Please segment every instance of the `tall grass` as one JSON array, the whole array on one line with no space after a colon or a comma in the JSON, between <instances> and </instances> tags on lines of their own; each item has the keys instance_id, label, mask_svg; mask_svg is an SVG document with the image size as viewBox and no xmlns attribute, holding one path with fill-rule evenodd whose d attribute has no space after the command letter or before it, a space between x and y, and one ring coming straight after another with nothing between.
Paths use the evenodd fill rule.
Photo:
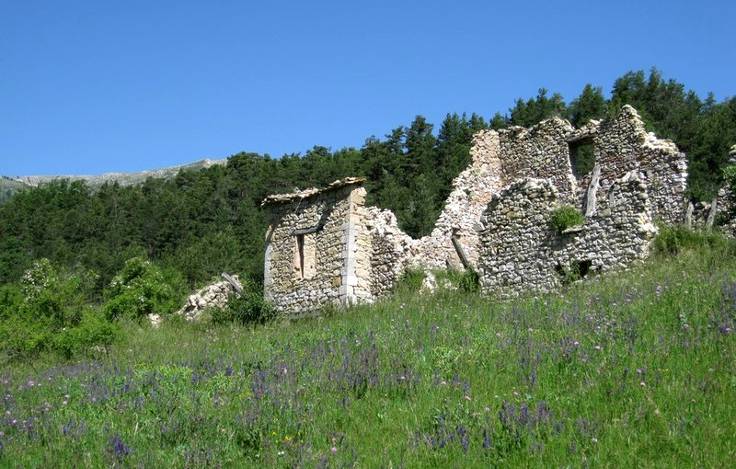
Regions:
<instances>
[{"instance_id":1,"label":"tall grass","mask_svg":"<svg viewBox=\"0 0 736 469\"><path fill-rule=\"evenodd\" d=\"M629 271L575 283L563 292L501 303L464 289L424 295L403 287L391 299L321 318L253 327L170 324L158 330L127 326L126 340L105 353L81 362L60 362L50 357L32 363L8 365L0 372L3 405L0 420L0 465L11 467L75 465L84 466L324 466L331 467L646 466L726 466L736 458L736 343L733 332L736 315L736 258L730 241L667 233L678 240L661 239L654 259Z\"/></svg>"}]
</instances>

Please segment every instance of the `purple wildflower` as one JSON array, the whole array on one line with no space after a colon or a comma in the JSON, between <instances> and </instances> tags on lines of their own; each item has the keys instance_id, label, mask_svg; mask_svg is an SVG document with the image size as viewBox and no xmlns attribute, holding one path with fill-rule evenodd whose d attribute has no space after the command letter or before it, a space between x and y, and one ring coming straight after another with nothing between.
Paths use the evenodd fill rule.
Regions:
<instances>
[{"instance_id":1,"label":"purple wildflower","mask_svg":"<svg viewBox=\"0 0 736 469\"><path fill-rule=\"evenodd\" d=\"M489 434L488 430L484 429L483 434L483 448L487 450L491 448L492 444L492 442L490 434Z\"/></svg>"},{"instance_id":2,"label":"purple wildflower","mask_svg":"<svg viewBox=\"0 0 736 469\"><path fill-rule=\"evenodd\" d=\"M115 434L110 440L110 444L111 450L114 456L119 460L123 459L129 455L131 450L122 440L119 435Z\"/></svg>"}]
</instances>

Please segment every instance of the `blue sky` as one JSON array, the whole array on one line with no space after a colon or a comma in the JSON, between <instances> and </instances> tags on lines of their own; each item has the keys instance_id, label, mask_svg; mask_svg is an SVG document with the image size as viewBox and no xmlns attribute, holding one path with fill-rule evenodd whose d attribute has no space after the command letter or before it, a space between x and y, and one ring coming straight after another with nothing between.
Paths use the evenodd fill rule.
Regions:
<instances>
[{"instance_id":1,"label":"blue sky","mask_svg":"<svg viewBox=\"0 0 736 469\"><path fill-rule=\"evenodd\" d=\"M332 147L361 146L368 135L382 136L420 113L437 125L448 112L477 112L489 118L496 111L506 112L516 97L531 97L543 86L572 100L588 81L609 91L614 79L629 70L657 68L703 95L712 90L719 100L736 94L735 1L593 1L580 2L404 1L267 1L67 1L1 0L0 5L0 174L94 174L109 171L134 171L184 163L204 158L221 158L240 151L280 154L305 151L316 144Z\"/></svg>"}]
</instances>

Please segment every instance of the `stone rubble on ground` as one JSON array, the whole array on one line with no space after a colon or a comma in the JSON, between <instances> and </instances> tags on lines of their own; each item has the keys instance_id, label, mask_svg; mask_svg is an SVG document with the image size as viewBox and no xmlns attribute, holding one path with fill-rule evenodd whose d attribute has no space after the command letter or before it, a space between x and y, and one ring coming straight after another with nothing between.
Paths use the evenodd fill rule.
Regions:
<instances>
[{"instance_id":1,"label":"stone rubble on ground","mask_svg":"<svg viewBox=\"0 0 736 469\"><path fill-rule=\"evenodd\" d=\"M158 314L150 313L147 317L150 324L153 328L158 328L161 324L163 321L162 317Z\"/></svg>"},{"instance_id":2,"label":"stone rubble on ground","mask_svg":"<svg viewBox=\"0 0 736 469\"><path fill-rule=\"evenodd\" d=\"M227 306L230 296L239 293L242 289L238 276L223 274L223 277L228 277L233 280L234 284L227 279L215 282L202 288L187 298L186 303L183 308L175 313L182 316L186 321L196 321L200 319L203 312L210 308L223 308Z\"/></svg>"},{"instance_id":3,"label":"stone rubble on ground","mask_svg":"<svg viewBox=\"0 0 736 469\"><path fill-rule=\"evenodd\" d=\"M433 293L437 291L438 287L437 279L432 271L427 271L422 281L420 291L422 292Z\"/></svg>"}]
</instances>

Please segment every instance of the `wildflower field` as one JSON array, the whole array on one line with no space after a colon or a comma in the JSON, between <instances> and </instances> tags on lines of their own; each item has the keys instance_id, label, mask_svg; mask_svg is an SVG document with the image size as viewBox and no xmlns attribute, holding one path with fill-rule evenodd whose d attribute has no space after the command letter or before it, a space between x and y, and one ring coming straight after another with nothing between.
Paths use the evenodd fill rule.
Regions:
<instances>
[{"instance_id":1,"label":"wildflower field","mask_svg":"<svg viewBox=\"0 0 736 469\"><path fill-rule=\"evenodd\" d=\"M165 323L159 330L127 324L124 339L83 359L66 361L48 354L29 362L3 362L0 371L0 466L7 467L263 467L491 467L496 466L725 467L736 461L736 249L722 238L702 237L697 242L664 246L652 260L629 271L575 283L563 292L501 303L469 291L447 290L431 295L418 294L407 284L384 302L296 322L277 322L255 327Z\"/></svg>"}]
</instances>

